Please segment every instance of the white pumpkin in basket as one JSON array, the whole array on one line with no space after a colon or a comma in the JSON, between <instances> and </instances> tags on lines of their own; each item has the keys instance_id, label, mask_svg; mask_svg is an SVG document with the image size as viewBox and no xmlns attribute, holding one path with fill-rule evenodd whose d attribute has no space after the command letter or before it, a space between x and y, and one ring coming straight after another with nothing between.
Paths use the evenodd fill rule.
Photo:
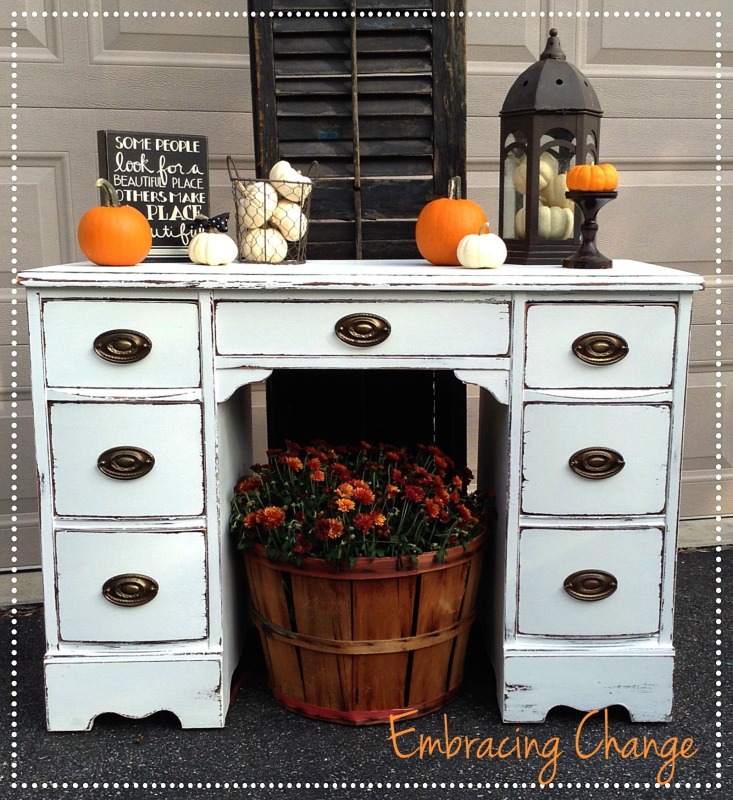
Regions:
<instances>
[{"instance_id":1,"label":"white pumpkin in basket","mask_svg":"<svg viewBox=\"0 0 733 800\"><path fill-rule=\"evenodd\" d=\"M287 257L288 247L286 240L276 228L253 228L246 233L241 242L240 255L243 261L249 262L279 264Z\"/></svg>"},{"instance_id":2,"label":"white pumpkin in basket","mask_svg":"<svg viewBox=\"0 0 733 800\"><path fill-rule=\"evenodd\" d=\"M272 225L276 227L287 241L294 242L303 238L306 234L308 226L308 221L306 216L302 211L300 206L296 203L282 199L278 204L274 211L270 221Z\"/></svg>"},{"instance_id":3,"label":"white pumpkin in basket","mask_svg":"<svg viewBox=\"0 0 733 800\"><path fill-rule=\"evenodd\" d=\"M278 204L279 198L277 191L266 181L252 181L248 182L238 181L237 206L238 221L240 226L244 228L264 228Z\"/></svg>"},{"instance_id":4,"label":"white pumpkin in basket","mask_svg":"<svg viewBox=\"0 0 733 800\"><path fill-rule=\"evenodd\" d=\"M270 171L269 176L272 185L284 199L297 203L301 203L310 195L312 188L312 180L293 168L288 161L282 160L274 164Z\"/></svg>"}]
</instances>

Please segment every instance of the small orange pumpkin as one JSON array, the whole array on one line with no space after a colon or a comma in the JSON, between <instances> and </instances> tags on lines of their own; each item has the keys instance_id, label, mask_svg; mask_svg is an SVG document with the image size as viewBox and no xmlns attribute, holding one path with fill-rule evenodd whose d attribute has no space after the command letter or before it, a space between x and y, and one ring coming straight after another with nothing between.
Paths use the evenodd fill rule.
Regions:
<instances>
[{"instance_id":1,"label":"small orange pumpkin","mask_svg":"<svg viewBox=\"0 0 733 800\"><path fill-rule=\"evenodd\" d=\"M438 198L429 202L420 212L416 221L415 236L418 249L423 258L436 265L445 265L456 266L460 265L457 255L458 244L465 235L474 233L488 221L486 215L477 203L468 199L461 199L461 182L459 177L454 177L449 180L448 198Z\"/></svg>"},{"instance_id":2,"label":"small orange pumpkin","mask_svg":"<svg viewBox=\"0 0 733 800\"><path fill-rule=\"evenodd\" d=\"M147 256L152 246L152 230L146 217L138 210L131 206L121 205L117 191L107 180L99 178L95 184L103 191L103 205L89 209L82 217L78 225L77 236L80 248L85 256L94 263L104 266L132 266L137 264Z\"/></svg>"},{"instance_id":3,"label":"small orange pumpkin","mask_svg":"<svg viewBox=\"0 0 733 800\"><path fill-rule=\"evenodd\" d=\"M618 174L616 168L610 163L594 164L575 165L567 172L566 181L568 191L607 192L616 190L618 183Z\"/></svg>"}]
</instances>

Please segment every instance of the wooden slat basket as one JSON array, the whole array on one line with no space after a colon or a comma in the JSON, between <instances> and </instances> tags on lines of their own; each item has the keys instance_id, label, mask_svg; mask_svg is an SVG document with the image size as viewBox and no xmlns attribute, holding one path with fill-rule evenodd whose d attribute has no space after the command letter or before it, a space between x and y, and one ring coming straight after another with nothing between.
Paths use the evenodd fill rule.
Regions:
<instances>
[{"instance_id":1,"label":"wooden slat basket","mask_svg":"<svg viewBox=\"0 0 733 800\"><path fill-rule=\"evenodd\" d=\"M270 561L259 544L244 553L255 624L259 630L272 694L282 706L309 718L351 725L387 723L391 716L412 709L418 716L434 711L453 699L462 684L464 663L485 549L485 534L470 542L468 548L457 547L450 549L443 563L437 563L431 553L419 556L417 567L407 558L358 559L355 568L339 572L332 563L311 557L300 567Z\"/></svg>"}]
</instances>

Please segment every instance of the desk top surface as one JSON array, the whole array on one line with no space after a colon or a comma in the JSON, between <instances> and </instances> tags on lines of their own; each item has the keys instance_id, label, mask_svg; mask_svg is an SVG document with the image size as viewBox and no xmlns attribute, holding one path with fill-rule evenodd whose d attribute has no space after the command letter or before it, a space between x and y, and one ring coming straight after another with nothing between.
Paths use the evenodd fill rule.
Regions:
<instances>
[{"instance_id":1,"label":"desk top surface","mask_svg":"<svg viewBox=\"0 0 733 800\"><path fill-rule=\"evenodd\" d=\"M102 267L86 262L36 268L20 273L15 282L25 287L66 288L178 288L216 290L351 290L356 291L383 290L498 291L514 291L652 289L691 291L702 288L703 278L697 274L632 260L617 259L611 269L593 270L566 269L558 266L504 265L497 269L473 269L434 266L423 260L312 260L302 264L262 265L237 262L224 267L208 267L186 262L145 262L132 267Z\"/></svg>"}]
</instances>

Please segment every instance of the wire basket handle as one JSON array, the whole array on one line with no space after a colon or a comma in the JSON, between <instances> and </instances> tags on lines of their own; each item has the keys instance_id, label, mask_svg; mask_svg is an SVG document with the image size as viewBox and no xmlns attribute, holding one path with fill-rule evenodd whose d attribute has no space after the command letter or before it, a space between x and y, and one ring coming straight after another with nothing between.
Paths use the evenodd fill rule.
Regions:
<instances>
[{"instance_id":1,"label":"wire basket handle","mask_svg":"<svg viewBox=\"0 0 733 800\"><path fill-rule=\"evenodd\" d=\"M305 175L310 178L314 183L318 177L319 167L319 163L317 160L313 160L310 165Z\"/></svg>"},{"instance_id":2,"label":"wire basket handle","mask_svg":"<svg viewBox=\"0 0 733 800\"><path fill-rule=\"evenodd\" d=\"M229 176L232 181L237 180L242 180L238 172L237 168L233 159L230 155L227 155L226 160Z\"/></svg>"}]
</instances>

